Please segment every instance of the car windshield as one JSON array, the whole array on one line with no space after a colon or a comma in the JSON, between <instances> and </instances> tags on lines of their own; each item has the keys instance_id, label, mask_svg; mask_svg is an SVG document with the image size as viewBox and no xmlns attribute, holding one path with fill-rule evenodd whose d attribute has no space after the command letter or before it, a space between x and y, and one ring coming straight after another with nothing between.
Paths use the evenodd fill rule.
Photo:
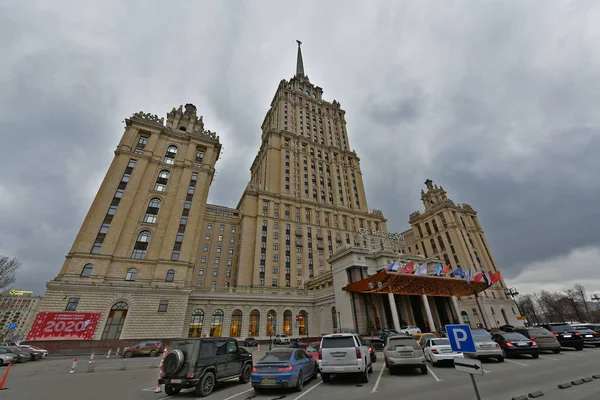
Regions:
<instances>
[{"instance_id":1,"label":"car windshield","mask_svg":"<svg viewBox=\"0 0 600 400\"><path fill-rule=\"evenodd\" d=\"M520 340L530 340L523 335L519 333L506 333L503 335L505 339L509 341Z\"/></svg>"},{"instance_id":2,"label":"car windshield","mask_svg":"<svg viewBox=\"0 0 600 400\"><path fill-rule=\"evenodd\" d=\"M592 334L596 332L592 330L587 328L581 328L577 330L580 331L578 332L585 334Z\"/></svg>"},{"instance_id":3,"label":"car windshield","mask_svg":"<svg viewBox=\"0 0 600 400\"><path fill-rule=\"evenodd\" d=\"M400 346L418 346L414 338L410 337L394 337L389 340L389 347L393 349L394 348Z\"/></svg>"},{"instance_id":4,"label":"car windshield","mask_svg":"<svg viewBox=\"0 0 600 400\"><path fill-rule=\"evenodd\" d=\"M532 328L527 331L529 335L542 336L548 336L553 335L549 331L543 328Z\"/></svg>"},{"instance_id":5,"label":"car windshield","mask_svg":"<svg viewBox=\"0 0 600 400\"><path fill-rule=\"evenodd\" d=\"M432 345L436 346L443 345L450 345L449 339L434 339L436 340L432 340Z\"/></svg>"},{"instance_id":6,"label":"car windshield","mask_svg":"<svg viewBox=\"0 0 600 400\"><path fill-rule=\"evenodd\" d=\"M322 349L331 348L344 348L355 347L354 340L352 336L345 336L341 337L335 337L323 338L322 345Z\"/></svg>"},{"instance_id":7,"label":"car windshield","mask_svg":"<svg viewBox=\"0 0 600 400\"><path fill-rule=\"evenodd\" d=\"M566 324L564 325L551 325L550 327L553 332L565 332L573 330L573 329L570 325L566 325Z\"/></svg>"},{"instance_id":8,"label":"car windshield","mask_svg":"<svg viewBox=\"0 0 600 400\"><path fill-rule=\"evenodd\" d=\"M293 352L291 351L276 351L274 352L270 352L268 353L259 360L259 362L278 362L289 361Z\"/></svg>"}]
</instances>

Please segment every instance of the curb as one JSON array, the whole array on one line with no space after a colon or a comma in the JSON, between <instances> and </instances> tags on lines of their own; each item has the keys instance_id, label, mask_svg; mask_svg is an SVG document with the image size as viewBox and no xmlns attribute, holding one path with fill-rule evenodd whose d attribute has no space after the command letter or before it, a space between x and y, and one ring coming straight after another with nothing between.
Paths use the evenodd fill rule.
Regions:
<instances>
[{"instance_id":1,"label":"curb","mask_svg":"<svg viewBox=\"0 0 600 400\"><path fill-rule=\"evenodd\" d=\"M528 394L529 398L536 398L544 396L544 395L541 391L537 391Z\"/></svg>"},{"instance_id":2,"label":"curb","mask_svg":"<svg viewBox=\"0 0 600 400\"><path fill-rule=\"evenodd\" d=\"M600 379L600 374L595 374L597 375L593 375L592 378L595 379Z\"/></svg>"},{"instance_id":3,"label":"curb","mask_svg":"<svg viewBox=\"0 0 600 400\"><path fill-rule=\"evenodd\" d=\"M593 381L592 377L585 377L581 379L585 382L589 382Z\"/></svg>"},{"instance_id":4,"label":"curb","mask_svg":"<svg viewBox=\"0 0 600 400\"><path fill-rule=\"evenodd\" d=\"M521 396L514 397L510 400L526 400L528 399L527 396L523 395L519 395Z\"/></svg>"},{"instance_id":5,"label":"curb","mask_svg":"<svg viewBox=\"0 0 600 400\"><path fill-rule=\"evenodd\" d=\"M558 387L559 389L563 389L570 388L572 386L571 383L562 383L564 384L559 384Z\"/></svg>"},{"instance_id":6,"label":"curb","mask_svg":"<svg viewBox=\"0 0 600 400\"><path fill-rule=\"evenodd\" d=\"M570 384L575 385L580 385L584 383L585 382L581 379L576 380L570 382L572 383Z\"/></svg>"}]
</instances>

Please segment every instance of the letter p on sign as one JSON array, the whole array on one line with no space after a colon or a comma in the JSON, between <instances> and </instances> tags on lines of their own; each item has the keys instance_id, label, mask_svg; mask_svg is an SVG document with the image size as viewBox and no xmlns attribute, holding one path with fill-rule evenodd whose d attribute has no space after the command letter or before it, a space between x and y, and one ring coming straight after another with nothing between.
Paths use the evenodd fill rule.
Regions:
<instances>
[{"instance_id":1,"label":"letter p on sign","mask_svg":"<svg viewBox=\"0 0 600 400\"><path fill-rule=\"evenodd\" d=\"M475 344L473 338L469 325L446 325L445 328L447 332L451 347L455 352L472 353L476 352Z\"/></svg>"}]
</instances>

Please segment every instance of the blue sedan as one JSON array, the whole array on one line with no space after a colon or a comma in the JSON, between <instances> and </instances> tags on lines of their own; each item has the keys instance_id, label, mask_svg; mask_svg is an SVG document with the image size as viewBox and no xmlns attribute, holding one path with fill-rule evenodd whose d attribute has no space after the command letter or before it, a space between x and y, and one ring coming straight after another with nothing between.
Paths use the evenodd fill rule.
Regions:
<instances>
[{"instance_id":1,"label":"blue sedan","mask_svg":"<svg viewBox=\"0 0 600 400\"><path fill-rule=\"evenodd\" d=\"M287 348L275 348L266 353L255 365L252 370L251 379L252 385L255 391L268 388L293 388L297 391L302 391L305 382L315 377L318 372L318 368L314 359L308 355L303 350Z\"/></svg>"}]
</instances>

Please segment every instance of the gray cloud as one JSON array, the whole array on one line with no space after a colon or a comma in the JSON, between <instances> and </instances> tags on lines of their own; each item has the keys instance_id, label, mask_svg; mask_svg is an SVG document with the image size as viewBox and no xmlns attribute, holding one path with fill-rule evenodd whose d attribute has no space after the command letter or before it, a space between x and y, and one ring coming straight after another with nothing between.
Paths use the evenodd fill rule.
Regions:
<instances>
[{"instance_id":1,"label":"gray cloud","mask_svg":"<svg viewBox=\"0 0 600 400\"><path fill-rule=\"evenodd\" d=\"M0 6L0 87L0 133L4 151L0 163L0 253L20 258L24 263L17 285L43 293L44 283L58 272L107 168L123 128L122 120L138 109L163 115L174 106L191 102L197 105L208 128L219 133L224 149L208 201L235 207L249 176L248 170L260 144L260 126L279 81L294 74L296 39L303 39L305 70L314 83L324 88L326 99L337 99L346 110L351 144L360 157L370 207L383 209L391 231L406 230L409 213L420 207L420 190L426 177L444 186L452 199L475 206L504 275L535 286L535 274L520 275L525 270L540 271L543 260L587 259L600 244L599 182L600 114L596 110L600 88L600 55L595 39L600 32L600 7L594 2L465 2L449 4L414 2L391 3L307 2L293 8L276 1L250 6L242 2L193 2L148 6L148 2L58 3L13 1ZM576 281L590 271L574 264L571 273Z\"/></svg>"}]
</instances>

